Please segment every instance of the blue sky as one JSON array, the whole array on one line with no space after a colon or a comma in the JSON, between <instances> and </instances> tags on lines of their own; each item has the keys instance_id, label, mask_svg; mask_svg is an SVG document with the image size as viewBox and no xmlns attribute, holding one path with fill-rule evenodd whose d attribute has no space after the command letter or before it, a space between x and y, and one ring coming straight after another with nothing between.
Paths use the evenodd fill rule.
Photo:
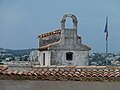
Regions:
<instances>
[{"instance_id":1,"label":"blue sky","mask_svg":"<svg viewBox=\"0 0 120 90\"><path fill-rule=\"evenodd\" d=\"M60 21L63 15L67 13L75 14L78 20L78 35L82 36L82 40L83 44L87 44L88 45L92 48L92 52L105 52L105 35L104 31L105 25L105 17L108 16L109 20L108 28L109 32L109 52L119 52L120 50L120 41L119 43L120 33L120 11L119 13L120 5L120 0L0 0L0 47L7 48L15 49L36 48L38 47L38 42L37 37L39 34L47 32L60 28ZM69 24L69 18L67 22L67 27L71 27L72 23L70 22Z\"/></svg>"}]
</instances>

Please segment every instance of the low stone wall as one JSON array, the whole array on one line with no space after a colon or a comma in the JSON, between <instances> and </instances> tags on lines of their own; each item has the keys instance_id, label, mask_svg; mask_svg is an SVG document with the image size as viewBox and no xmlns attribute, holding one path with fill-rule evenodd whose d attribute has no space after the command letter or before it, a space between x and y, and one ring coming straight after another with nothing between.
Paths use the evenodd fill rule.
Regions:
<instances>
[{"instance_id":1,"label":"low stone wall","mask_svg":"<svg viewBox=\"0 0 120 90\"><path fill-rule=\"evenodd\" d=\"M0 80L0 90L120 90L120 82L88 82L72 81L44 81L34 80L36 81L32 80L33 81L29 80Z\"/></svg>"}]
</instances>

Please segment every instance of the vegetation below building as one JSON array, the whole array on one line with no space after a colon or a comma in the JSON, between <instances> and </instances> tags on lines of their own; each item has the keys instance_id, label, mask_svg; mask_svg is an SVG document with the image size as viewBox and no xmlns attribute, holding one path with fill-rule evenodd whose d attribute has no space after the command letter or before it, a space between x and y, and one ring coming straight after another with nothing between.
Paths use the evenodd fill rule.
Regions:
<instances>
[{"instance_id":1,"label":"vegetation below building","mask_svg":"<svg viewBox=\"0 0 120 90\"><path fill-rule=\"evenodd\" d=\"M17 60L20 61L28 61L30 53L30 52L36 50L34 49L30 49L16 50L8 49L0 48L0 62L5 61L13 61Z\"/></svg>"},{"instance_id":2,"label":"vegetation below building","mask_svg":"<svg viewBox=\"0 0 120 90\"><path fill-rule=\"evenodd\" d=\"M119 66L120 64L120 53L114 54L116 53L108 53L107 57L106 54L107 53L92 53L91 55L90 53L89 64L91 66L107 66L105 65L110 66ZM16 50L8 49L0 48L0 62L5 61L29 61L30 59L30 52L34 51L36 49L30 49ZM0 64L2 64L1 62Z\"/></svg>"}]
</instances>

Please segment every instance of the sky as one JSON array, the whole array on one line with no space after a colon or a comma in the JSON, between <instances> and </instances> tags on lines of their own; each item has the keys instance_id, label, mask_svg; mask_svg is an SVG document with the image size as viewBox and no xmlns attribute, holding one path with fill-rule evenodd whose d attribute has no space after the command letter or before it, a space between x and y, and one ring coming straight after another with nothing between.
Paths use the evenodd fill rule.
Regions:
<instances>
[{"instance_id":1,"label":"sky","mask_svg":"<svg viewBox=\"0 0 120 90\"><path fill-rule=\"evenodd\" d=\"M120 0L0 0L0 47L4 48L15 49L20 49L37 48L38 46L38 41L37 36L40 34L52 31L60 28L60 21L63 15L68 13L73 14L77 17L78 21L78 35L82 36L82 43L87 45L91 47L92 48L91 52L105 52L105 35L104 31L105 27L105 19L107 15L108 17L108 26L109 38L108 36L109 42L109 52L120 52L120 44L119 40L120 36L120 10L119 12L120 6ZM66 27L70 28L72 25L72 21L68 19L67 18Z\"/></svg>"}]
</instances>

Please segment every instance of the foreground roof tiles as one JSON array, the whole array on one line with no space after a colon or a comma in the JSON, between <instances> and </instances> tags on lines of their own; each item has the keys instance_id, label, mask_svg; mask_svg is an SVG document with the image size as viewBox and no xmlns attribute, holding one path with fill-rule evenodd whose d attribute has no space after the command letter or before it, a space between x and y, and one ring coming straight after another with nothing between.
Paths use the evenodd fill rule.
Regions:
<instances>
[{"instance_id":1,"label":"foreground roof tiles","mask_svg":"<svg viewBox=\"0 0 120 90\"><path fill-rule=\"evenodd\" d=\"M102 66L104 67L99 66L93 67L89 66L83 67L44 67L34 68L30 68L32 69L27 71L15 70L10 70L6 67L2 66L0 66L0 79L18 79L25 80L23 79L34 80L76 80L80 81L85 80L85 81L92 80L99 80L97 81L106 80L104 79L110 80L114 78L115 80L119 80L120 82L120 67L106 67Z\"/></svg>"}]
</instances>

